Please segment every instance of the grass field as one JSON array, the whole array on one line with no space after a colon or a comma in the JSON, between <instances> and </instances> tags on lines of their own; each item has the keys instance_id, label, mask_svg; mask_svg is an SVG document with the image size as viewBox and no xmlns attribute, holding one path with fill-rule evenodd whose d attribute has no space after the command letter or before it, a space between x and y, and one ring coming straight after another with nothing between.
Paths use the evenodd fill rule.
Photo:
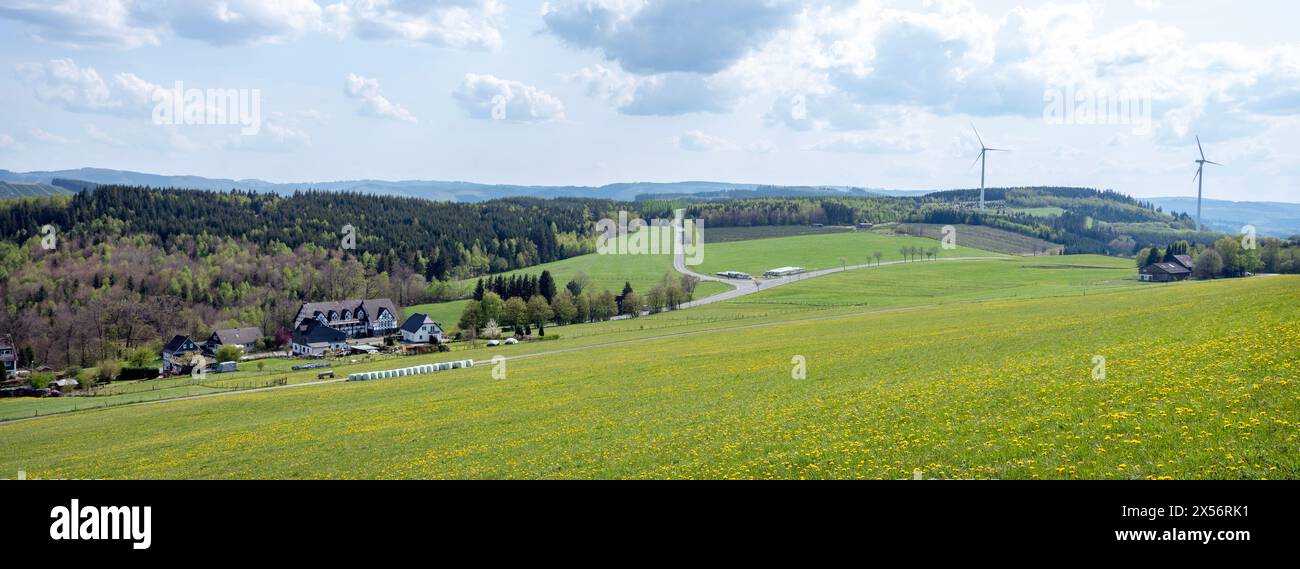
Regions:
<instances>
[{"instance_id":1,"label":"grass field","mask_svg":"<svg viewBox=\"0 0 1300 569\"><path fill-rule=\"evenodd\" d=\"M705 242L710 244L761 239L779 238L806 235L820 235L853 232L854 228L834 226L821 228L805 225L788 225L784 226L723 227L704 227Z\"/></svg>"},{"instance_id":2,"label":"grass field","mask_svg":"<svg viewBox=\"0 0 1300 569\"><path fill-rule=\"evenodd\" d=\"M956 243L979 249L1013 255L1041 255L1043 251L1054 253L1061 251L1062 246L1048 241L992 227L962 224L954 226ZM937 224L923 224L917 223L898 226L897 230L904 233L916 232L921 236L940 240L944 226Z\"/></svg>"},{"instance_id":3,"label":"grass field","mask_svg":"<svg viewBox=\"0 0 1300 569\"><path fill-rule=\"evenodd\" d=\"M813 320L735 328L509 361L506 380L492 380L489 367L361 384L338 384L106 410L0 425L0 470L24 470L32 477L603 477L861 477L910 478L917 469L928 477L1069 478L1294 478L1300 475L1300 456L1294 452L1300 421L1300 307L1299 279L1280 277L1103 290L1082 297L1061 283L1110 283L1094 258L1084 263L1020 264L1004 288L1065 296L903 306L852 316L837 312L862 307L783 305ZM519 347L536 351L649 335L654 318L587 326L606 332ZM812 302L824 296L813 280L735 301L732 312L765 310L745 303L770 295L776 304L804 294ZM791 357L807 358L807 379L791 379ZM879 274L939 268L936 264L878 268ZM1094 355L1106 357L1106 378L1093 379ZM697 322L679 329L707 330L712 324Z\"/></svg>"},{"instance_id":4,"label":"grass field","mask_svg":"<svg viewBox=\"0 0 1300 569\"><path fill-rule=\"evenodd\" d=\"M561 340L498 348L454 346L455 353L395 359L387 356L357 364L333 363L338 375L468 358L488 360L496 354L519 355L558 348L579 347L659 335L689 333L712 329L914 306L1000 299L1095 294L1110 289L1138 286L1145 288L1166 286L1138 283L1127 260L1091 255L1027 259L1011 257L994 260L888 265L810 279L731 301L637 319L548 328L548 337ZM243 363L239 373L215 375L201 382L187 378L114 384L100 393L120 392L112 397L0 400L0 420L81 409L202 394L285 378L291 384L315 381L319 370L292 372L287 368L301 361L273 359L261 373L250 363ZM698 296L706 294L703 282Z\"/></svg>"},{"instance_id":5,"label":"grass field","mask_svg":"<svg viewBox=\"0 0 1300 569\"><path fill-rule=\"evenodd\" d=\"M693 268L698 272L710 274L730 270L745 272L758 276L770 269L785 266L799 266L811 270L839 267L843 257L849 266L876 262L873 252L881 252L883 262L902 260L900 248L913 246L925 249L938 248L940 244L937 240L907 236L897 236L877 231L856 231L717 243L705 243L703 264ZM959 247L953 250L940 250L940 258L996 255L986 251L965 247Z\"/></svg>"}]
</instances>

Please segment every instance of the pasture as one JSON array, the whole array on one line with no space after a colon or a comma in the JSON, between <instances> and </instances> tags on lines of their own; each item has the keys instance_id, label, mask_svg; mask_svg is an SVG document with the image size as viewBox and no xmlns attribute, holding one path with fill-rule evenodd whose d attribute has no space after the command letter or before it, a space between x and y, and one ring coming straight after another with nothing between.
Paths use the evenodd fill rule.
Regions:
<instances>
[{"instance_id":1,"label":"pasture","mask_svg":"<svg viewBox=\"0 0 1300 569\"><path fill-rule=\"evenodd\" d=\"M927 478L1293 478L1300 475L1300 457L1293 452L1300 424L1300 286L1293 276L1132 288L1117 286L1085 296L1067 288L1101 282L1085 262L1029 266L1010 290L1038 288L1053 296L922 304L865 311L859 307L795 305L802 320L758 318L741 327L696 322L694 334L620 344L611 341L656 335L634 321L605 323L608 333L525 346L536 352L571 347L574 351L509 360L505 379L493 379L490 365L447 373L358 384L343 383L95 411L0 425L0 470L27 470L29 477L196 478L553 478L911 478L918 469ZM787 287L815 302L822 294L811 281ZM794 356L807 361L807 378L791 377ZM896 270L936 270L937 264L880 268ZM1105 376L1097 378L1095 356L1105 357ZM738 299L733 311L761 310Z\"/></svg>"}]
</instances>

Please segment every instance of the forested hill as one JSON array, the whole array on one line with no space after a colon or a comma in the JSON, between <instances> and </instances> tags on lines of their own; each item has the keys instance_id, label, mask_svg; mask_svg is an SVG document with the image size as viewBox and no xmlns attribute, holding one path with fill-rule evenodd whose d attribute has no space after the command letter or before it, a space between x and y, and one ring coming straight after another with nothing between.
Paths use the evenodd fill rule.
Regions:
<instances>
[{"instance_id":1,"label":"forested hill","mask_svg":"<svg viewBox=\"0 0 1300 569\"><path fill-rule=\"evenodd\" d=\"M400 263L433 280L508 270L557 260L588 252L594 227L589 220L610 207L610 202L578 199L549 200L518 198L474 204L435 202L420 199L333 192L301 192L286 196L238 191L228 193L115 186L101 186L77 194L67 200L25 201L0 209L0 237L21 243L49 223L67 235L101 239L110 235L145 235L158 239L164 248L171 248L183 237L205 235L242 240L262 247L277 243L292 248L310 244L326 249L340 249L346 225L355 228L355 255L373 256L380 271L390 271Z\"/></svg>"}]
</instances>

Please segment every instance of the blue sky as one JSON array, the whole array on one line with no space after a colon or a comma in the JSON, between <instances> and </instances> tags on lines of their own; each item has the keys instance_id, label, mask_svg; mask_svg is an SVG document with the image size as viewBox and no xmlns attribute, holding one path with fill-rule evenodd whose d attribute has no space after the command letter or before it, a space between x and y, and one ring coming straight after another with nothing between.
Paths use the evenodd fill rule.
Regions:
<instances>
[{"instance_id":1,"label":"blue sky","mask_svg":"<svg viewBox=\"0 0 1300 569\"><path fill-rule=\"evenodd\" d=\"M159 173L290 181L372 178L462 180L490 183L599 185L612 182L698 180L919 189L977 186L975 122L989 144L1015 151L991 157L989 185L1053 184L1111 188L1140 196L1194 195L1195 135L1201 135L1210 159L1227 165L1208 172L1207 198L1300 202L1300 39L1290 27L1300 16L1295 3L1125 0L1074 3L820 0L191 0L0 0L0 156L0 168L22 171L93 166ZM156 125L152 94L181 80L187 88L259 90L262 129L255 135L241 135L238 125ZM1048 94L1074 91L1126 102L1149 102L1150 123L1100 124L1087 118L1048 120Z\"/></svg>"}]
</instances>

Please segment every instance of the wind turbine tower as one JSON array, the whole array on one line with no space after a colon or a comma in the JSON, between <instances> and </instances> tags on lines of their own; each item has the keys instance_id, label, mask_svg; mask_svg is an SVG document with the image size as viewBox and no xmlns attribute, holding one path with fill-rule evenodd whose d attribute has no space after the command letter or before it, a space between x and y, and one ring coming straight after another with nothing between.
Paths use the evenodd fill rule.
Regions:
<instances>
[{"instance_id":1,"label":"wind turbine tower","mask_svg":"<svg viewBox=\"0 0 1300 569\"><path fill-rule=\"evenodd\" d=\"M981 210L985 210L985 188L986 160L988 152L1009 152L1009 150L993 148L987 147L983 141L972 121L971 125L981 146L981 151L975 162L979 163L981 166L980 205ZM974 163L970 166L973 167Z\"/></svg>"},{"instance_id":2,"label":"wind turbine tower","mask_svg":"<svg viewBox=\"0 0 1300 569\"><path fill-rule=\"evenodd\" d=\"M1194 178L1198 183L1197 214L1197 231L1203 230L1202 217L1202 206L1203 184L1204 179L1203 174L1204 165L1207 164L1222 166L1223 165L1206 159L1204 151L1198 136L1196 138L1200 155L1200 159L1195 161L1198 165L1197 173Z\"/></svg>"}]
</instances>

